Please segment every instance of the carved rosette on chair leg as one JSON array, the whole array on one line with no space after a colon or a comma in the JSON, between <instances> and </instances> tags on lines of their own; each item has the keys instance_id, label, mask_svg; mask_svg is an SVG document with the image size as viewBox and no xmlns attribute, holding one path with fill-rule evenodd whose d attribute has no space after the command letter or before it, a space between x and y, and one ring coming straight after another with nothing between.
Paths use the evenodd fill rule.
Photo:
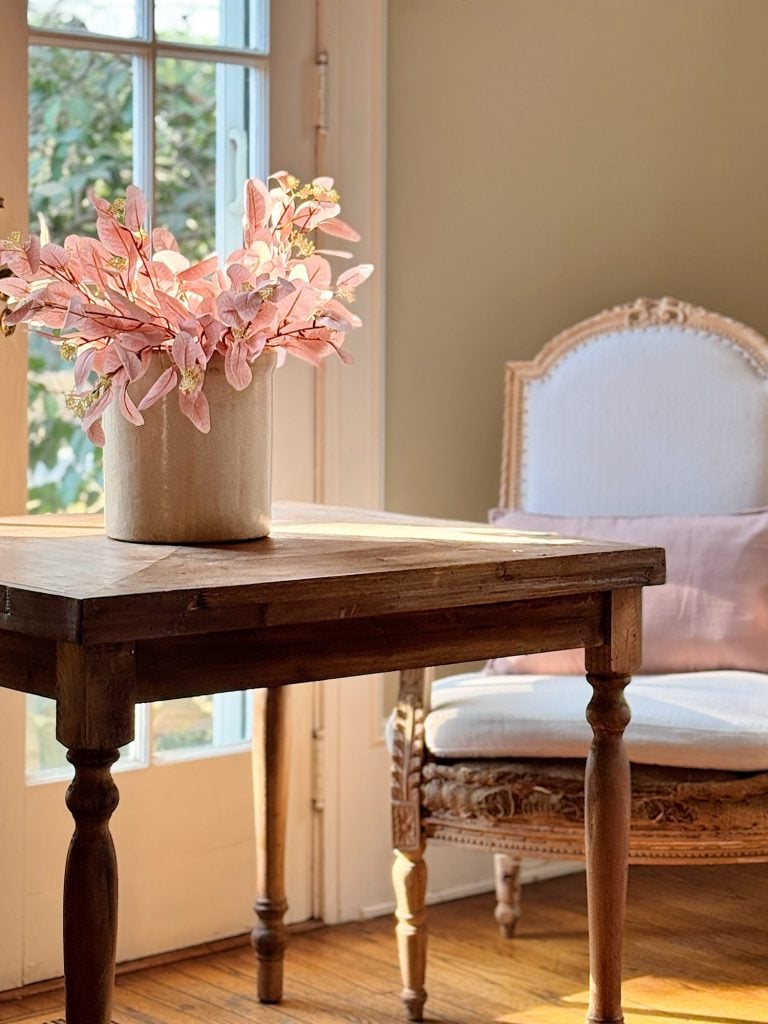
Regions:
<instances>
[{"instance_id":1,"label":"carved rosette on chair leg","mask_svg":"<svg viewBox=\"0 0 768 1024\"><path fill-rule=\"evenodd\" d=\"M403 988L401 997L410 1021L422 1021L424 1006L427 994L424 986L426 961L426 899L427 869L423 856L425 847L423 842L416 851L396 851L392 877L396 900L396 931Z\"/></svg>"},{"instance_id":2,"label":"carved rosette on chair leg","mask_svg":"<svg viewBox=\"0 0 768 1024\"><path fill-rule=\"evenodd\" d=\"M256 690L254 697L254 722L252 755L257 853L257 896L253 907L259 921L250 938L258 959L258 997L261 1003L280 1003L283 992L283 962L287 939L286 927L283 920L287 907L284 880L284 866L288 781L288 759L287 690L278 687Z\"/></svg>"},{"instance_id":3,"label":"carved rosette on chair leg","mask_svg":"<svg viewBox=\"0 0 768 1024\"><path fill-rule=\"evenodd\" d=\"M116 945L118 889L116 857L108 822L119 801L118 790L111 776L110 767L119 758L119 750L69 750L67 758L75 766L75 776L66 793L66 803L76 823L67 858L64 885L64 961L66 980L66 1024L106 1024L110 1023Z\"/></svg>"},{"instance_id":4,"label":"carved rosette on chair leg","mask_svg":"<svg viewBox=\"0 0 768 1024\"><path fill-rule=\"evenodd\" d=\"M520 881L521 861L506 854L495 854L494 859L495 885L496 899L495 918L499 926L501 934L504 938L513 938L516 925L521 916L521 885Z\"/></svg>"},{"instance_id":5,"label":"carved rosette on chair leg","mask_svg":"<svg viewBox=\"0 0 768 1024\"><path fill-rule=\"evenodd\" d=\"M590 958L590 1004L587 1024L622 1024L621 989L622 953L626 898L631 794L629 762L623 740L623 733L630 720L630 710L623 693L640 661L640 591L634 588L609 595L608 638L604 646L586 649L587 678L594 691L587 710L587 719L593 731L593 740L587 763L585 783L585 830Z\"/></svg>"}]
</instances>

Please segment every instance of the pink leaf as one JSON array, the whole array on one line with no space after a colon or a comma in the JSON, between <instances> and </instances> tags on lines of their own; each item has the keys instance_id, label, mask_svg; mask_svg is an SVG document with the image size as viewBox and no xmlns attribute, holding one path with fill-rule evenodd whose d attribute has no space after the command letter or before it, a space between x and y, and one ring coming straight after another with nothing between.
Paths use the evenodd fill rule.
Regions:
<instances>
[{"instance_id":1,"label":"pink leaf","mask_svg":"<svg viewBox=\"0 0 768 1024\"><path fill-rule=\"evenodd\" d=\"M174 361L179 368L189 368L195 365L203 355L202 348L198 338L186 332L182 331L174 338L172 348L172 356Z\"/></svg>"},{"instance_id":2,"label":"pink leaf","mask_svg":"<svg viewBox=\"0 0 768 1024\"><path fill-rule=\"evenodd\" d=\"M167 394L175 387L178 379L177 373L174 367L168 367L158 378L148 391L138 405L139 410L143 410L150 407Z\"/></svg>"},{"instance_id":3,"label":"pink leaf","mask_svg":"<svg viewBox=\"0 0 768 1024\"><path fill-rule=\"evenodd\" d=\"M122 415L130 422L137 426L144 425L144 418L138 410L127 390L128 386L128 382L126 382L119 387L118 396L118 407Z\"/></svg>"},{"instance_id":4,"label":"pink leaf","mask_svg":"<svg viewBox=\"0 0 768 1024\"><path fill-rule=\"evenodd\" d=\"M30 287L29 283L18 277L7 277L0 280L0 293L10 297L27 297L30 293Z\"/></svg>"},{"instance_id":5,"label":"pink leaf","mask_svg":"<svg viewBox=\"0 0 768 1024\"><path fill-rule=\"evenodd\" d=\"M210 414L208 401L201 388L192 395L188 395L179 390L179 403L182 413L203 433L208 433L210 429Z\"/></svg>"},{"instance_id":6,"label":"pink leaf","mask_svg":"<svg viewBox=\"0 0 768 1024\"><path fill-rule=\"evenodd\" d=\"M128 375L129 380L133 381L138 378L142 370L142 364L139 355L126 349L115 341L114 346L120 360Z\"/></svg>"},{"instance_id":7,"label":"pink leaf","mask_svg":"<svg viewBox=\"0 0 768 1024\"><path fill-rule=\"evenodd\" d=\"M111 215L112 208L109 201L96 195L92 187L87 190L87 196L92 205L100 214Z\"/></svg>"},{"instance_id":8,"label":"pink leaf","mask_svg":"<svg viewBox=\"0 0 768 1024\"><path fill-rule=\"evenodd\" d=\"M105 446L105 437L101 420L99 419L93 422L85 429L86 435L92 443L100 447Z\"/></svg>"},{"instance_id":9,"label":"pink leaf","mask_svg":"<svg viewBox=\"0 0 768 1024\"><path fill-rule=\"evenodd\" d=\"M362 323L361 319L355 314L348 310L342 303L335 299L331 299L323 304L322 314L330 317L341 324L347 325L341 330L359 327Z\"/></svg>"},{"instance_id":10,"label":"pink leaf","mask_svg":"<svg viewBox=\"0 0 768 1024\"><path fill-rule=\"evenodd\" d=\"M25 321L34 321L35 317L44 309L44 303L38 296L34 296L16 306L13 310L5 314L5 323L10 326L14 326Z\"/></svg>"},{"instance_id":11,"label":"pink leaf","mask_svg":"<svg viewBox=\"0 0 768 1024\"><path fill-rule=\"evenodd\" d=\"M67 265L69 261L69 257L65 248L52 242L42 247L40 255L41 262L47 267L53 270L63 270Z\"/></svg>"},{"instance_id":12,"label":"pink leaf","mask_svg":"<svg viewBox=\"0 0 768 1024\"><path fill-rule=\"evenodd\" d=\"M152 246L154 250L159 251L167 250L174 251L179 251L178 243L172 233L167 229L163 227L155 227L152 232Z\"/></svg>"},{"instance_id":13,"label":"pink leaf","mask_svg":"<svg viewBox=\"0 0 768 1024\"><path fill-rule=\"evenodd\" d=\"M313 254L303 261L308 277L309 283L319 289L329 289L331 282L331 268L327 261L317 254Z\"/></svg>"},{"instance_id":14,"label":"pink leaf","mask_svg":"<svg viewBox=\"0 0 768 1024\"><path fill-rule=\"evenodd\" d=\"M342 273L338 278L336 284L337 288L353 288L364 282L370 276L374 269L373 264L361 264Z\"/></svg>"},{"instance_id":15,"label":"pink leaf","mask_svg":"<svg viewBox=\"0 0 768 1024\"><path fill-rule=\"evenodd\" d=\"M278 306L282 319L290 321L301 320L311 317L318 303L317 293L313 287L300 280L294 281L296 292L279 301Z\"/></svg>"},{"instance_id":16,"label":"pink leaf","mask_svg":"<svg viewBox=\"0 0 768 1024\"><path fill-rule=\"evenodd\" d=\"M257 313L264 300L255 291L243 292L237 292L232 290L221 293L217 300L217 306L219 317L222 322L232 327L241 327L248 323Z\"/></svg>"},{"instance_id":17,"label":"pink leaf","mask_svg":"<svg viewBox=\"0 0 768 1024\"><path fill-rule=\"evenodd\" d=\"M322 223L331 221L341 211L338 204L325 203L317 200L309 200L298 207L293 218L293 225L298 230L307 232L313 230Z\"/></svg>"},{"instance_id":18,"label":"pink leaf","mask_svg":"<svg viewBox=\"0 0 768 1024\"><path fill-rule=\"evenodd\" d=\"M315 251L315 255L333 256L345 259L352 259L353 254L349 252L340 250L316 249Z\"/></svg>"},{"instance_id":19,"label":"pink leaf","mask_svg":"<svg viewBox=\"0 0 768 1024\"><path fill-rule=\"evenodd\" d=\"M191 266L177 275L179 281L189 282L198 280L212 273L217 269L218 263L218 257L214 254Z\"/></svg>"},{"instance_id":20,"label":"pink leaf","mask_svg":"<svg viewBox=\"0 0 768 1024\"><path fill-rule=\"evenodd\" d=\"M358 232L340 218L337 217L331 220L324 221L318 224L319 229L326 233L349 241L356 242L360 240L360 236Z\"/></svg>"},{"instance_id":21,"label":"pink leaf","mask_svg":"<svg viewBox=\"0 0 768 1024\"><path fill-rule=\"evenodd\" d=\"M151 315L144 309L114 289L108 287L105 290L111 302L119 312L127 317L135 320L140 324L146 323L151 319Z\"/></svg>"},{"instance_id":22,"label":"pink leaf","mask_svg":"<svg viewBox=\"0 0 768 1024\"><path fill-rule=\"evenodd\" d=\"M135 256L136 251L132 236L130 231L111 218L100 216L97 220L97 233L100 240L110 254L124 257L129 260Z\"/></svg>"},{"instance_id":23,"label":"pink leaf","mask_svg":"<svg viewBox=\"0 0 768 1024\"><path fill-rule=\"evenodd\" d=\"M269 194L264 184L256 179L249 179L245 184L243 230L244 241L246 245L250 244L253 234L264 226L267 222L269 210Z\"/></svg>"},{"instance_id":24,"label":"pink leaf","mask_svg":"<svg viewBox=\"0 0 768 1024\"><path fill-rule=\"evenodd\" d=\"M247 353L246 346L240 343L234 343L228 347L225 357L225 372L227 380L235 390L241 391L248 387L252 379L252 372L247 360Z\"/></svg>"},{"instance_id":25,"label":"pink leaf","mask_svg":"<svg viewBox=\"0 0 768 1024\"><path fill-rule=\"evenodd\" d=\"M77 391L82 391L86 381L91 371L94 358L98 350L94 348L88 348L80 351L76 359L74 373L75 387Z\"/></svg>"},{"instance_id":26,"label":"pink leaf","mask_svg":"<svg viewBox=\"0 0 768 1024\"><path fill-rule=\"evenodd\" d=\"M83 419L83 427L86 431L89 437L91 437L89 429L95 422L100 420L103 413L111 403L114 397L113 387L108 387L99 399L90 408Z\"/></svg>"},{"instance_id":27,"label":"pink leaf","mask_svg":"<svg viewBox=\"0 0 768 1024\"><path fill-rule=\"evenodd\" d=\"M133 232L137 232L142 228L147 215L147 202L141 190L136 185L129 185L126 190L125 220L125 224L128 229Z\"/></svg>"},{"instance_id":28,"label":"pink leaf","mask_svg":"<svg viewBox=\"0 0 768 1024\"><path fill-rule=\"evenodd\" d=\"M288 181L292 176L289 172L281 170L270 175L270 179L277 181L281 189L287 190L288 186Z\"/></svg>"}]
</instances>

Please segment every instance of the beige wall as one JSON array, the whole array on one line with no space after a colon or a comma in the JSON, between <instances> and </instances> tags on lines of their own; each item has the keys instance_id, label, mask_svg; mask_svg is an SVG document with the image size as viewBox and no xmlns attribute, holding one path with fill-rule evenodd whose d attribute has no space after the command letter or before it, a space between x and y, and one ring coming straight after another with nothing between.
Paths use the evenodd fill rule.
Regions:
<instances>
[{"instance_id":1,"label":"beige wall","mask_svg":"<svg viewBox=\"0 0 768 1024\"><path fill-rule=\"evenodd\" d=\"M642 295L670 294L713 308L768 332L768 4L764 0L389 0L387 504L391 509L480 518L496 499L500 437L502 364L506 358L529 358L556 331L607 306Z\"/></svg>"}]
</instances>

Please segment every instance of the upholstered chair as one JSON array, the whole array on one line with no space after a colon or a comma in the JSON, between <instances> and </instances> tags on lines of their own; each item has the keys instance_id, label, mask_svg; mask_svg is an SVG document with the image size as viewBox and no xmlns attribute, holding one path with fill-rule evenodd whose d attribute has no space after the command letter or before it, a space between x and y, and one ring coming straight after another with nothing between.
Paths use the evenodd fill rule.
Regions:
<instances>
[{"instance_id":1,"label":"upholstered chair","mask_svg":"<svg viewBox=\"0 0 768 1024\"><path fill-rule=\"evenodd\" d=\"M768 341L746 326L679 301L641 299L602 313L554 337L534 361L507 364L500 507L491 521L513 529L652 544L667 548L668 584L645 593L643 666L626 692L634 716L625 736L632 767L631 863L768 861L768 510ZM404 671L391 724L394 873L404 1002L411 1020L421 1020L426 996L425 842L433 839L496 853L497 919L503 934L511 937L520 913L520 858L580 859L584 856L583 777L591 733L584 717L588 688L583 676L583 651L515 658L512 650L480 671L431 682L430 672Z\"/></svg>"}]
</instances>

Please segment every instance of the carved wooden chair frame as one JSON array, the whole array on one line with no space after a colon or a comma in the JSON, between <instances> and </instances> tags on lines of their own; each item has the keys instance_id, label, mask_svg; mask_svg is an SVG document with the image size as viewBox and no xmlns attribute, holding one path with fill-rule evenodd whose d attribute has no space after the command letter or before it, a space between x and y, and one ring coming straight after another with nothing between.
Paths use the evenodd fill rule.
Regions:
<instances>
[{"instance_id":1,"label":"carved wooden chair frame","mask_svg":"<svg viewBox=\"0 0 768 1024\"><path fill-rule=\"evenodd\" d=\"M392 785L393 879L397 903L397 939L404 986L402 996L410 1020L422 1020L425 997L426 930L425 923L426 869L423 850L429 838L494 852L497 897L496 918L503 934L510 938L520 914L519 860L525 855L573 861L584 857L584 762L561 759L439 759L431 757L424 744L424 720L429 711L432 674L428 669L402 672L393 726ZM630 846L630 863L715 863L768 861L768 772L745 773L633 765ZM735 321L671 298L642 299L610 309L570 328L553 338L532 361L506 363L500 506L520 508L523 446L523 383L546 374L556 361L598 336L638 327L674 324L720 336L743 352L760 374L768 377L768 342L754 330Z\"/></svg>"}]
</instances>

